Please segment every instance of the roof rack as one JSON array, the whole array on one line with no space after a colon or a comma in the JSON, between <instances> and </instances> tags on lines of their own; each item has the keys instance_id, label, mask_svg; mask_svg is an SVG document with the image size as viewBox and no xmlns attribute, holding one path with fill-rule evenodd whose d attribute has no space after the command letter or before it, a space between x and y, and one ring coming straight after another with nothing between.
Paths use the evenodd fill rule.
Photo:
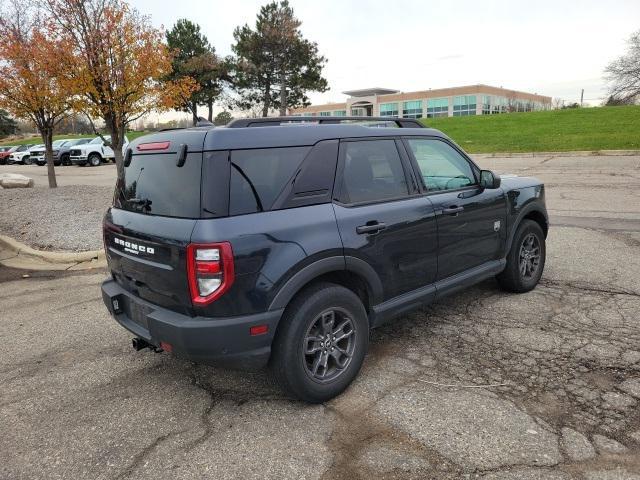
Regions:
<instances>
[{"instance_id":1,"label":"roof rack","mask_svg":"<svg viewBox=\"0 0 640 480\"><path fill-rule=\"evenodd\" d=\"M325 124L358 123L374 123L378 122L389 123L395 123L397 128L426 128L419 120L415 119L384 117L379 117L345 116L340 117L300 116L283 116L281 117L247 118L233 120L225 126L229 128L259 127L274 126L280 126L290 124L302 123Z\"/></svg>"}]
</instances>

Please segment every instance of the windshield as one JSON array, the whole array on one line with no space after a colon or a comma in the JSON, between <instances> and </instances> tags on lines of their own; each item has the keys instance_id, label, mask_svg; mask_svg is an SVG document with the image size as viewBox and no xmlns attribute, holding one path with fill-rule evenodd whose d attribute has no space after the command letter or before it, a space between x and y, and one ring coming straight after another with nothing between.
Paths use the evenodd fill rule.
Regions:
<instances>
[{"instance_id":1,"label":"windshield","mask_svg":"<svg viewBox=\"0 0 640 480\"><path fill-rule=\"evenodd\" d=\"M102 144L103 142L102 138L100 137L96 137L90 142L88 143L93 144ZM107 136L105 138L107 141L111 138Z\"/></svg>"},{"instance_id":2,"label":"windshield","mask_svg":"<svg viewBox=\"0 0 640 480\"><path fill-rule=\"evenodd\" d=\"M63 145L68 141L65 140L57 140L52 143L52 147L59 147Z\"/></svg>"},{"instance_id":3,"label":"windshield","mask_svg":"<svg viewBox=\"0 0 640 480\"><path fill-rule=\"evenodd\" d=\"M75 139L69 141L69 146L79 145L80 144L87 143L87 139Z\"/></svg>"}]
</instances>

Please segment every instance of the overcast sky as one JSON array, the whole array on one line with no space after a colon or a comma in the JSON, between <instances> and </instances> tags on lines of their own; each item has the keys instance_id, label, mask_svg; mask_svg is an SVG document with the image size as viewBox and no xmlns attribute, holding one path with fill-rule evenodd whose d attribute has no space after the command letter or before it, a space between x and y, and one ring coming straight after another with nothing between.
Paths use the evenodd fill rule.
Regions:
<instances>
[{"instance_id":1,"label":"overcast sky","mask_svg":"<svg viewBox=\"0 0 640 480\"><path fill-rule=\"evenodd\" d=\"M303 34L318 44L320 51L328 60L325 72L330 88L328 92L309 95L314 104L345 100L342 91L376 86L409 91L480 83L538 93L571 101L579 101L581 87L585 89L585 100L592 104L598 104L606 92L603 70L608 62L625 52L626 41L633 31L640 29L640 0L405 0L368 1L344 0L290 0L296 14L301 21ZM154 25L170 28L178 18L187 18L199 24L220 55L230 54L234 27L246 23L253 25L260 6L269 2L250 0L129 0L142 13L150 15Z\"/></svg>"}]
</instances>

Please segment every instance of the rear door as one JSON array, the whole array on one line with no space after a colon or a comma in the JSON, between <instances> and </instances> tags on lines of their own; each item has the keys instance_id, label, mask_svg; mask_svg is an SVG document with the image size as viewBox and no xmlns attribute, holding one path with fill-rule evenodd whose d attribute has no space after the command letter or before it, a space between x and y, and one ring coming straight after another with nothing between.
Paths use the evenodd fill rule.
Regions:
<instances>
[{"instance_id":1,"label":"rear door","mask_svg":"<svg viewBox=\"0 0 640 480\"><path fill-rule=\"evenodd\" d=\"M161 152L138 153L134 154L129 165L125 167L124 177L118 180L114 197L114 207L110 209L105 217L104 238L109 267L116 281L126 289L145 300L184 313L191 311L191 299L188 287L186 249L197 221L201 216L201 186L202 152L189 153L182 167L176 166L177 155L175 151L167 153Z\"/></svg>"},{"instance_id":2,"label":"rear door","mask_svg":"<svg viewBox=\"0 0 640 480\"><path fill-rule=\"evenodd\" d=\"M502 189L484 189L479 186L479 169L451 144L441 138L414 138L407 137L405 141L407 146L407 150L412 156L421 178L422 185L436 212L438 231L438 281L500 257L506 237L506 199Z\"/></svg>"},{"instance_id":3,"label":"rear door","mask_svg":"<svg viewBox=\"0 0 640 480\"><path fill-rule=\"evenodd\" d=\"M340 234L343 242L345 255L360 258L373 267L383 283L385 300L431 283L435 280L437 255L437 234L434 211L429 201L417 194L414 178L400 141L384 137L384 139L361 139L342 141L340 147L338 172L336 183L334 206Z\"/></svg>"}]
</instances>

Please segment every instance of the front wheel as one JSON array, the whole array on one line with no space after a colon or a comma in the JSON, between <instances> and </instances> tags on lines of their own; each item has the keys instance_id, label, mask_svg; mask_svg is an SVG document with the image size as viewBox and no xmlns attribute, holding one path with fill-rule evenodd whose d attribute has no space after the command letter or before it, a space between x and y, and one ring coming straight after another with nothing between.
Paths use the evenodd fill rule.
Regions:
<instances>
[{"instance_id":1,"label":"front wheel","mask_svg":"<svg viewBox=\"0 0 640 480\"><path fill-rule=\"evenodd\" d=\"M61 165L63 166L67 166L71 165L70 156L68 155L63 155L61 158Z\"/></svg>"},{"instance_id":2,"label":"front wheel","mask_svg":"<svg viewBox=\"0 0 640 480\"><path fill-rule=\"evenodd\" d=\"M25 156L23 159L24 166L25 165L31 165L32 163L31 158L29 156Z\"/></svg>"},{"instance_id":3,"label":"front wheel","mask_svg":"<svg viewBox=\"0 0 640 480\"><path fill-rule=\"evenodd\" d=\"M343 392L357 375L364 360L368 346L369 326L366 311L359 297L346 288L330 283L319 283L301 292L286 309L274 341L270 366L273 376L282 388L289 396L311 403L319 403L329 400Z\"/></svg>"},{"instance_id":4,"label":"front wheel","mask_svg":"<svg viewBox=\"0 0 640 480\"><path fill-rule=\"evenodd\" d=\"M544 232L539 224L532 220L524 219L517 230L510 250L506 258L507 264L504 270L496 277L501 287L506 290L518 293L523 293L532 290L538 283L543 272L546 256L546 249Z\"/></svg>"},{"instance_id":5,"label":"front wheel","mask_svg":"<svg viewBox=\"0 0 640 480\"><path fill-rule=\"evenodd\" d=\"M89 156L88 161L89 165L93 167L96 167L100 165L101 163L101 158L100 156L96 154L93 154Z\"/></svg>"}]
</instances>

